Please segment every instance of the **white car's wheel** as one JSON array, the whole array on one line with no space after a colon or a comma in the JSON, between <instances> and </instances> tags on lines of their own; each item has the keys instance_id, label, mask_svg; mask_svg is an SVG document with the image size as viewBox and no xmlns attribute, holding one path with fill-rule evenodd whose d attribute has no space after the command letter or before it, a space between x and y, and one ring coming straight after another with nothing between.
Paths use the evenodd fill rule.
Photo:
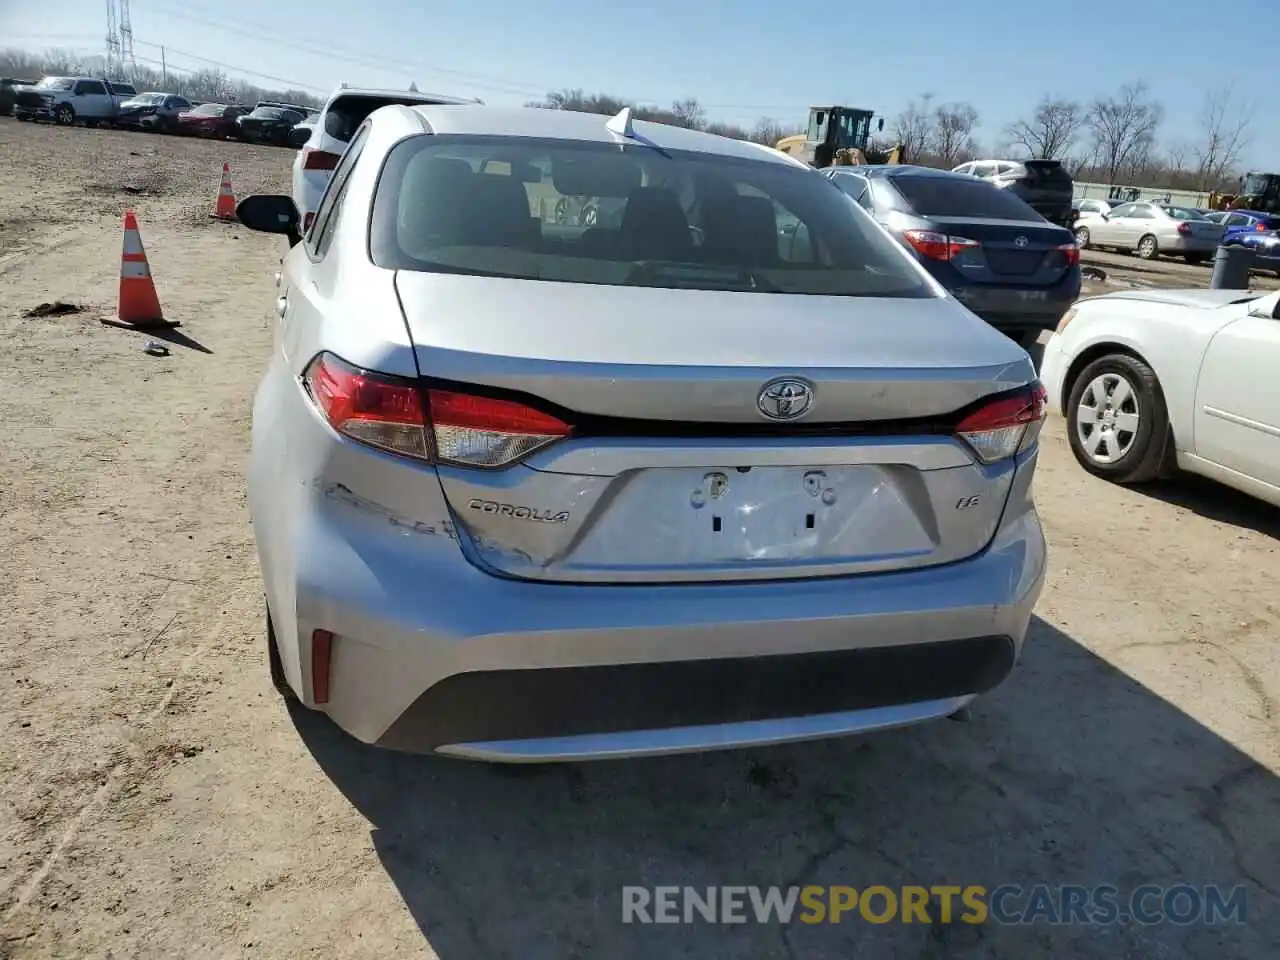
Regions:
<instances>
[{"instance_id":1,"label":"white car's wheel","mask_svg":"<svg viewBox=\"0 0 1280 960\"><path fill-rule=\"evenodd\" d=\"M1158 254L1158 243L1155 236L1149 234L1143 236L1140 240L1137 249L1137 253L1140 258L1146 260L1150 260L1155 259Z\"/></svg>"},{"instance_id":2,"label":"white car's wheel","mask_svg":"<svg viewBox=\"0 0 1280 960\"><path fill-rule=\"evenodd\" d=\"M1078 462L1090 473L1120 483L1139 483L1153 479L1160 471L1164 440L1168 433L1167 409L1155 373L1142 361L1126 354L1111 354L1089 363L1073 380L1066 405L1070 446Z\"/></svg>"},{"instance_id":3,"label":"white car's wheel","mask_svg":"<svg viewBox=\"0 0 1280 960\"><path fill-rule=\"evenodd\" d=\"M1088 229L1084 227L1076 228L1075 235L1077 243L1081 250L1088 249L1090 241L1090 234Z\"/></svg>"}]
</instances>

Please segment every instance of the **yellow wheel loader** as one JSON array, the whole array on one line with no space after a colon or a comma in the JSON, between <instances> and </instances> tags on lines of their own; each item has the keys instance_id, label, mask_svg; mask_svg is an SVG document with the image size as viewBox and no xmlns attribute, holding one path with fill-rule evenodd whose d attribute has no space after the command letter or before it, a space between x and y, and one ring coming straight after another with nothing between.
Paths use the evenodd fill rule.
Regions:
<instances>
[{"instance_id":1,"label":"yellow wheel loader","mask_svg":"<svg viewBox=\"0 0 1280 960\"><path fill-rule=\"evenodd\" d=\"M899 144L886 151L875 150L869 145L873 112L845 106L811 106L806 133L783 138L774 145L776 149L818 168L834 165L899 164L907 162L903 145ZM884 121L882 117L877 121L876 132L883 130Z\"/></svg>"}]
</instances>

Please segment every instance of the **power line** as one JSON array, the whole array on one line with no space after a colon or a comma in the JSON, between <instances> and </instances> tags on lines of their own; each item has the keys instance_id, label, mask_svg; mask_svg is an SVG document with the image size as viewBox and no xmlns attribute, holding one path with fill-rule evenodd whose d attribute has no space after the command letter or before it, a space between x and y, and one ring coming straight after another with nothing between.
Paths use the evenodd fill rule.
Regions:
<instances>
[{"instance_id":1,"label":"power line","mask_svg":"<svg viewBox=\"0 0 1280 960\"><path fill-rule=\"evenodd\" d=\"M201 9L202 16L147 0L147 6L172 17L211 27L239 36L250 36L266 42L333 60L380 69L394 68L406 72L436 73L459 78L480 87L525 96L545 96L555 85L511 80L436 66L420 61L394 61L382 56L305 37L298 38L296 29L283 30L265 24L214 16ZM794 104L755 104L701 103L705 109L724 111L782 112L800 109ZM663 98L641 97L636 102L652 103L662 102Z\"/></svg>"},{"instance_id":2,"label":"power line","mask_svg":"<svg viewBox=\"0 0 1280 960\"><path fill-rule=\"evenodd\" d=\"M135 43L151 48L170 51L182 57L211 65L229 71L287 85L291 88L307 90L319 93L327 93L324 89L298 81L267 74L181 50L168 45L135 39Z\"/></svg>"}]
</instances>

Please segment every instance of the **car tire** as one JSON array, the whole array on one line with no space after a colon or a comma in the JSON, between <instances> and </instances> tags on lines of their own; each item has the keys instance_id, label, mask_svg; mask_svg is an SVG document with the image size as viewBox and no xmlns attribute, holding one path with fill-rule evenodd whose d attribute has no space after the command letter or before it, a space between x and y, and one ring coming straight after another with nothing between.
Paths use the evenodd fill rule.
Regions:
<instances>
[{"instance_id":1,"label":"car tire","mask_svg":"<svg viewBox=\"0 0 1280 960\"><path fill-rule=\"evenodd\" d=\"M269 608L266 608L266 618L269 674L272 685L283 698L289 701L299 701L298 697L286 678L278 647L277 640Z\"/></svg>"},{"instance_id":2,"label":"car tire","mask_svg":"<svg viewBox=\"0 0 1280 960\"><path fill-rule=\"evenodd\" d=\"M1066 404L1066 414L1069 444L1078 462L1090 474L1121 484L1138 484L1152 480L1160 473L1169 429L1167 408L1156 374L1144 361L1130 355L1117 353L1104 356L1088 364L1072 381Z\"/></svg>"},{"instance_id":3,"label":"car tire","mask_svg":"<svg viewBox=\"0 0 1280 960\"><path fill-rule=\"evenodd\" d=\"M1089 249L1090 234L1088 229L1083 226L1075 230L1075 236L1077 244L1081 250Z\"/></svg>"},{"instance_id":4,"label":"car tire","mask_svg":"<svg viewBox=\"0 0 1280 960\"><path fill-rule=\"evenodd\" d=\"M58 125L69 126L73 125L75 121L75 112L73 108L70 104L61 104L55 112L55 121Z\"/></svg>"},{"instance_id":5,"label":"car tire","mask_svg":"<svg viewBox=\"0 0 1280 960\"><path fill-rule=\"evenodd\" d=\"M1136 250L1138 257L1144 260L1152 260L1156 258L1159 253L1158 243L1155 235L1147 234L1140 238Z\"/></svg>"}]
</instances>

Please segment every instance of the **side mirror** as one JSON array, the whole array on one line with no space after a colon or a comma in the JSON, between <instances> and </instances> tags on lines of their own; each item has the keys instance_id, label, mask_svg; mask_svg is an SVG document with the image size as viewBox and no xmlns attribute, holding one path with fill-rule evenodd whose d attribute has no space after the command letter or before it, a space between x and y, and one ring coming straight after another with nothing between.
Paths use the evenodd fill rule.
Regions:
<instances>
[{"instance_id":1,"label":"side mirror","mask_svg":"<svg viewBox=\"0 0 1280 960\"><path fill-rule=\"evenodd\" d=\"M308 143L311 137L312 129L304 127L292 129L289 135L289 142L292 147L300 149Z\"/></svg>"},{"instance_id":2,"label":"side mirror","mask_svg":"<svg viewBox=\"0 0 1280 960\"><path fill-rule=\"evenodd\" d=\"M279 234L287 237L292 247L301 241L298 212L291 197L282 195L256 195L245 198L237 206L237 217L242 224L249 229L261 232Z\"/></svg>"}]
</instances>

